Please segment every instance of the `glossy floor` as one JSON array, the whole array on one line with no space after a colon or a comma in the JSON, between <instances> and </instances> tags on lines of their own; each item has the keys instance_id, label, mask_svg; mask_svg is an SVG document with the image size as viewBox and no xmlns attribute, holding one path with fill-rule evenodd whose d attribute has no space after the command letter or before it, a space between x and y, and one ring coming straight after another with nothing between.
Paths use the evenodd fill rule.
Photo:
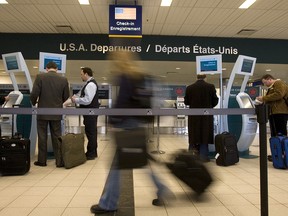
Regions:
<instances>
[{"instance_id":1,"label":"glossy floor","mask_svg":"<svg viewBox=\"0 0 288 216\"><path fill-rule=\"evenodd\" d=\"M214 182L203 195L203 199L196 201L190 198L192 193L188 187L172 176L164 166L151 163L146 169L133 169L134 196L130 199L134 199L135 209L133 215L140 216L217 216L260 216L260 182L259 157L259 144L257 135L250 149L250 158L240 158L240 162L236 166L222 167L216 165L214 159L206 164L214 177ZM99 145L98 158L87 162L80 166L71 169L55 168L55 160L48 160L48 167L36 167L31 162L31 169L29 173L23 176L10 176L0 177L0 215L43 216L87 216L92 215L89 209L91 205L97 203L102 192L114 152L113 139L107 135L99 135L98 140ZM288 170L278 170L273 168L269 161L268 165L269 201L269 216L288 216ZM174 202L167 206L159 207L150 204L155 197L155 188L148 175L152 169L175 194L177 198ZM187 135L160 135L160 150L165 151L165 154L155 154L162 160L169 160L171 154L179 149L187 148ZM151 137L149 144L151 151L156 149L157 137Z\"/></svg>"}]
</instances>

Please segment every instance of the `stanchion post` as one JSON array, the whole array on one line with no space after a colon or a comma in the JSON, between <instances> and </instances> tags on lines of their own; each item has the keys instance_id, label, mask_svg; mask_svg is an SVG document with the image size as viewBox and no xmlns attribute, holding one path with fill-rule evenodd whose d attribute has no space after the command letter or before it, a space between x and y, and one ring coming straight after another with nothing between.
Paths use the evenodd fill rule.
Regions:
<instances>
[{"instance_id":1,"label":"stanchion post","mask_svg":"<svg viewBox=\"0 0 288 216\"><path fill-rule=\"evenodd\" d=\"M259 124L259 137L260 157L260 191L261 197L260 195L261 201L261 216L268 216L269 212L268 207L268 183L267 162L267 132L266 125L268 121L268 109L267 105L257 105L256 107L257 121Z\"/></svg>"},{"instance_id":2,"label":"stanchion post","mask_svg":"<svg viewBox=\"0 0 288 216\"><path fill-rule=\"evenodd\" d=\"M155 151L150 152L152 153L163 154L166 152L161 150L160 149L160 117L161 116L157 115L157 150Z\"/></svg>"}]
</instances>

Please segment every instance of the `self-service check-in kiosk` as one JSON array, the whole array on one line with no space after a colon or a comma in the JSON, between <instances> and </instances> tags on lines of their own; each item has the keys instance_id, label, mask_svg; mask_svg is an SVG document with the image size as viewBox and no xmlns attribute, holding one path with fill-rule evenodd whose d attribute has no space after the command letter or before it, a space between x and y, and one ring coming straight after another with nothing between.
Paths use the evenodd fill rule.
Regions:
<instances>
[{"instance_id":1,"label":"self-service check-in kiosk","mask_svg":"<svg viewBox=\"0 0 288 216\"><path fill-rule=\"evenodd\" d=\"M220 82L219 92L216 93L219 97L219 101L216 107L218 108L222 108L223 106L223 99L222 94L223 96L222 89L222 55L205 55L201 56L196 56L196 71L197 75L200 74L207 74L214 75L219 74L219 84ZM222 121L222 117L220 116L216 116L215 114L214 119L214 134L218 134L219 132L223 130ZM214 145L212 145L212 151L214 151Z\"/></svg>"},{"instance_id":2,"label":"self-service check-in kiosk","mask_svg":"<svg viewBox=\"0 0 288 216\"><path fill-rule=\"evenodd\" d=\"M15 103L25 107L31 107L30 99L29 95L32 89L32 82L30 74L28 68L21 52L2 54L3 61L5 70L9 75L12 82L13 87L13 91L9 95L10 100L8 102L4 107L13 106ZM30 148L31 152L29 152L33 155L35 151L36 141L36 116L32 115L31 117L25 119L25 128L30 129L28 132L26 131L22 134L25 138L29 138L31 144ZM19 93L19 85L16 79L15 74L24 73L27 82L28 90L28 95L24 95ZM16 118L14 118L14 131L17 132L19 123L20 124L24 125L24 115L16 115ZM13 115L10 115L11 120ZM16 96L18 98L15 100ZM26 133L27 132L27 136Z\"/></svg>"},{"instance_id":3,"label":"self-service check-in kiosk","mask_svg":"<svg viewBox=\"0 0 288 216\"><path fill-rule=\"evenodd\" d=\"M228 82L224 98L223 104L223 108L238 108L229 101L232 97L231 91L234 80L236 75L242 75L243 79L239 94L236 95L237 106L241 108L255 108L251 98L248 94L244 93L249 77L253 75L254 70L256 62L256 58L247 56L239 55L231 73L230 78ZM239 116L224 116L223 123L224 131L228 131L233 133L236 137L238 141L237 142L238 151L244 155L249 154L249 147L252 143L255 137L257 130L257 124L256 115L243 115Z\"/></svg>"},{"instance_id":4,"label":"self-service check-in kiosk","mask_svg":"<svg viewBox=\"0 0 288 216\"><path fill-rule=\"evenodd\" d=\"M66 55L64 54L53 53L39 52L39 72L46 73L46 67L47 63L52 62L56 63L57 67L57 73L63 75L61 76L65 76L66 70ZM47 154L48 158L54 158L54 154L52 144L51 135L49 126L48 124L48 129ZM63 135L64 135L65 127L65 122L64 117L61 122L62 134Z\"/></svg>"},{"instance_id":5,"label":"self-service check-in kiosk","mask_svg":"<svg viewBox=\"0 0 288 216\"><path fill-rule=\"evenodd\" d=\"M239 152L243 152L248 151L249 147L253 141L255 137L257 130L258 125L257 123L257 119L256 115L248 114L244 114L241 116L242 118L241 130L237 145L238 149ZM238 103L240 108L255 108L250 96L247 93L241 92L236 96L236 99Z\"/></svg>"},{"instance_id":6,"label":"self-service check-in kiosk","mask_svg":"<svg viewBox=\"0 0 288 216\"><path fill-rule=\"evenodd\" d=\"M23 99L23 94L19 91L12 91L8 94L9 100L5 102L2 106L2 108L11 108L18 107L21 103ZM1 115L0 120L0 124L1 122L2 127L6 124L12 125L12 131L17 131L16 128L17 128L16 123L17 125L16 118L11 117L11 115L7 114L9 115ZM11 130L8 129L8 130L6 129L7 130L2 130L7 132L9 130L9 133L7 134L2 133L1 135L4 136L11 136ZM13 120L13 122L12 123L12 118Z\"/></svg>"}]
</instances>

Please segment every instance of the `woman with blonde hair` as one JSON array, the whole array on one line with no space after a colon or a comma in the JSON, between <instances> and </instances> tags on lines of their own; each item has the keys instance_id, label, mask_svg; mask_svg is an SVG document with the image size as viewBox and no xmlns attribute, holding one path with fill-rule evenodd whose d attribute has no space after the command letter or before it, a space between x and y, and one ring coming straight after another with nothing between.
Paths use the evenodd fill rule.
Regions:
<instances>
[{"instance_id":1,"label":"woman with blonde hair","mask_svg":"<svg viewBox=\"0 0 288 216\"><path fill-rule=\"evenodd\" d=\"M117 76L118 80L119 90L116 103L115 108L143 108L142 99L135 97L139 90L139 84L143 83L143 79L145 74L139 66L137 61L139 59L136 53L125 51L116 51L118 52L113 52L109 55L109 59L112 61L113 71ZM90 211L95 214L101 214L118 211L118 202L120 195L120 171L118 165L120 164L116 155L103 191L99 203L91 206ZM143 122L139 116L122 116L114 123L114 127L120 128L127 131L130 134L129 139L131 139L138 143L142 141L146 144L147 139L143 136L137 138L131 138L133 131L143 128ZM152 204L158 206L162 205L169 199L175 199L174 194L163 184L162 184L152 171L151 176L157 188L157 199L152 200ZM117 137L115 136L117 144L121 144L122 140L117 140ZM138 163L135 161L131 161L131 164ZM146 158L149 155L145 155Z\"/></svg>"}]
</instances>

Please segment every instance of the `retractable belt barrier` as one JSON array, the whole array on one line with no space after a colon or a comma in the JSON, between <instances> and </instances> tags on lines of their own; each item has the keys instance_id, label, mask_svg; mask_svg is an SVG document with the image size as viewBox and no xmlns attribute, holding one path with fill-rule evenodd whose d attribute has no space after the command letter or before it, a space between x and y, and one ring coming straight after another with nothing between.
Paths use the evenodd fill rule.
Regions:
<instances>
[{"instance_id":1,"label":"retractable belt barrier","mask_svg":"<svg viewBox=\"0 0 288 216\"><path fill-rule=\"evenodd\" d=\"M260 182L261 212L261 216L268 216L268 186L267 163L267 133L266 124L268 121L268 112L267 106L261 105L256 107L256 109L252 108L237 108L223 109L225 108L217 109L163 109L159 108L145 109L127 109L105 108L95 109L79 108L75 109L67 108L0 108L0 115L3 114L42 115L101 115L126 116L156 116L191 115L226 115L257 114L257 121L259 124L259 135L260 157Z\"/></svg>"},{"instance_id":2,"label":"retractable belt barrier","mask_svg":"<svg viewBox=\"0 0 288 216\"><path fill-rule=\"evenodd\" d=\"M11 114L44 115L108 115L118 116L116 115L125 116L162 116L185 115L231 115L250 114L254 114L256 113L255 109L251 108L242 109L238 108L226 109L163 109L159 108L145 109L130 109L126 108L122 109L118 108L107 108L99 109L79 108L75 109L67 108L0 108L0 114Z\"/></svg>"}]
</instances>

